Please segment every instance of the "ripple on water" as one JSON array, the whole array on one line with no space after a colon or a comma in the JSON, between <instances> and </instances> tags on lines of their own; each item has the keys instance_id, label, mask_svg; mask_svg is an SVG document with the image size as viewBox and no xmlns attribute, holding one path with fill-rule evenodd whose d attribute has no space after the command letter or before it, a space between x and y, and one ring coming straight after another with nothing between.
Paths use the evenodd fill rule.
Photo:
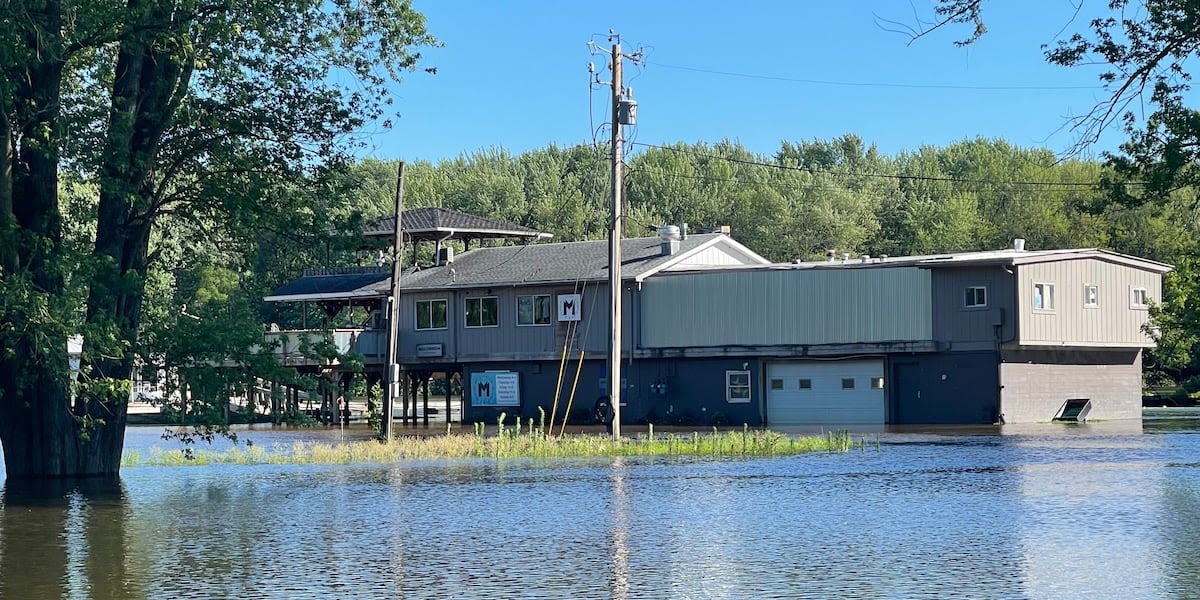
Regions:
<instances>
[{"instance_id":1,"label":"ripple on water","mask_svg":"<svg viewBox=\"0 0 1200 600\"><path fill-rule=\"evenodd\" d=\"M0 524L0 597L52 596L303 598L375 597L684 598L764 597L1005 598L1190 597L1200 586L1200 436L1167 432L1120 434L1074 431L1059 438L1038 430L1025 435L889 434L867 450L772 459L704 460L465 461L353 466L272 465L129 469L118 491L70 490L45 498L25 498L7 489Z\"/></svg>"}]
</instances>

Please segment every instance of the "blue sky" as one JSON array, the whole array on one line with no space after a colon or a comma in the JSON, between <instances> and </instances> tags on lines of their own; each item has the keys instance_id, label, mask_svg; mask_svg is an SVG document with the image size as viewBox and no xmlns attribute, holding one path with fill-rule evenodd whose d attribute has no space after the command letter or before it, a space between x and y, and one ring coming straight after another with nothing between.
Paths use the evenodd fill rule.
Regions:
<instances>
[{"instance_id":1,"label":"blue sky","mask_svg":"<svg viewBox=\"0 0 1200 600\"><path fill-rule=\"evenodd\" d=\"M564 146L592 140L592 127L607 119L606 91L596 89L589 108L588 61L606 70L607 55L591 56L588 40L607 50L609 28L619 32L626 53L644 47L647 59L640 68L627 64L625 77L639 104L638 127L628 133L639 143L659 143L737 140L756 153L773 154L782 142L829 138L854 132L887 154L982 136L1064 152L1076 137L1062 127L1069 116L1085 113L1104 95L1096 67L1056 67L1045 62L1041 46L1084 29L1094 15L1085 11L1074 22L1071 0L1010 0L986 4L989 33L972 47L958 48L952 43L967 33L965 27L942 31L912 43L878 19L914 23L914 9L926 17L932 14L929 0L674 2L658 1L599 3L539 0L414 0L415 8L426 15L428 27L446 46L423 50L425 66L437 67L437 75L413 72L394 91L399 116L393 129L368 135L365 157L438 160L497 146L517 153L554 144ZM1119 129L1109 132L1092 151L1111 150L1125 138ZM1056 89L983 89L1040 87Z\"/></svg>"}]
</instances>

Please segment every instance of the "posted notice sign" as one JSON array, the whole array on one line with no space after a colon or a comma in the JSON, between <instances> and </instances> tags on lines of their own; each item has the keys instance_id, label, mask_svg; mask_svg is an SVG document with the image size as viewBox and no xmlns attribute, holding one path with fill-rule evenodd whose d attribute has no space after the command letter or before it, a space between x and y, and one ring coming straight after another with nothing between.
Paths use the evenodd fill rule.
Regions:
<instances>
[{"instance_id":1,"label":"posted notice sign","mask_svg":"<svg viewBox=\"0 0 1200 600\"><path fill-rule=\"evenodd\" d=\"M495 371L491 372L472 373L470 390L472 406L520 406L519 379L519 373L504 371Z\"/></svg>"}]
</instances>

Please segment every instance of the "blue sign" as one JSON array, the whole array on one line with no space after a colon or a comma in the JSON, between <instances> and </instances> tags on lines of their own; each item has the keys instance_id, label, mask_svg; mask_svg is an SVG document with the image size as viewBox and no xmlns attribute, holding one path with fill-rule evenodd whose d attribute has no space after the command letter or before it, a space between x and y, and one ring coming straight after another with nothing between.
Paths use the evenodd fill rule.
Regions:
<instances>
[{"instance_id":1,"label":"blue sign","mask_svg":"<svg viewBox=\"0 0 1200 600\"><path fill-rule=\"evenodd\" d=\"M515 372L501 371L491 371L471 374L470 393L472 406L520 406L519 381L519 374Z\"/></svg>"}]
</instances>

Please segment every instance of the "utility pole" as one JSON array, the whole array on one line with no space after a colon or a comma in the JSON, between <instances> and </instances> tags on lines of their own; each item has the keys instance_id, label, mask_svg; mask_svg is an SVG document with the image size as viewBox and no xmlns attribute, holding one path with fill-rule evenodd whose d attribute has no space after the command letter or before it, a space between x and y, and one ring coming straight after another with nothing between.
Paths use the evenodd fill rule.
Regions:
<instances>
[{"instance_id":1,"label":"utility pole","mask_svg":"<svg viewBox=\"0 0 1200 600\"><path fill-rule=\"evenodd\" d=\"M395 199L395 225L393 239L393 255L389 315L389 326L387 350L387 373L380 435L385 440L391 440L393 436L393 421L394 403L401 379L399 355L400 282L402 271L403 242L402 235L402 218L404 171L405 162L400 161L398 165L396 194Z\"/></svg>"},{"instance_id":2,"label":"utility pole","mask_svg":"<svg viewBox=\"0 0 1200 600\"><path fill-rule=\"evenodd\" d=\"M627 97L627 91L623 88L622 63L627 57L636 62L643 56L640 50L629 58L622 54L619 36L610 31L612 79L611 84L612 97L611 146L612 174L612 198L609 227L609 268L608 289L610 304L609 322L610 330L607 364L607 392L612 412L612 430L614 439L621 439L621 391L622 329L623 325L622 302L621 242L623 231L623 125L636 123L636 103Z\"/></svg>"}]
</instances>

